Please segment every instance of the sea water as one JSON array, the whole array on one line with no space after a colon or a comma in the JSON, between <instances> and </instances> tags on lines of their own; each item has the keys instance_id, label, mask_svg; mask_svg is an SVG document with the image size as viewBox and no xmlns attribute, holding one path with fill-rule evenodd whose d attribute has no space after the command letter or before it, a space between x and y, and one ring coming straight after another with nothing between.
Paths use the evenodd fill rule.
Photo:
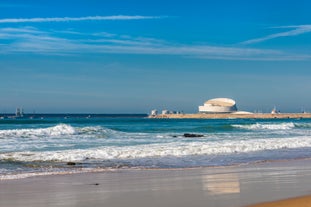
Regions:
<instances>
[{"instance_id":1,"label":"sea water","mask_svg":"<svg viewBox=\"0 0 311 207\"><path fill-rule=\"evenodd\" d=\"M43 174L68 173L87 171L123 168L181 168L238 165L268 161L311 158L311 119L273 119L269 120L251 119L150 119L143 115L37 115L33 117L13 118L6 117L0 120L0 179L12 179ZM184 137L185 133L201 135L197 137Z\"/></svg>"}]
</instances>

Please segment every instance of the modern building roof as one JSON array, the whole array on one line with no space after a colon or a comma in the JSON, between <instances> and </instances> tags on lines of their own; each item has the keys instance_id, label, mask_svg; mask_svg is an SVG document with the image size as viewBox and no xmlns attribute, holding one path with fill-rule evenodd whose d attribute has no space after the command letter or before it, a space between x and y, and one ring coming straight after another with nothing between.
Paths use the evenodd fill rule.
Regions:
<instances>
[{"instance_id":1,"label":"modern building roof","mask_svg":"<svg viewBox=\"0 0 311 207\"><path fill-rule=\"evenodd\" d=\"M214 98L216 99L211 99L205 102L205 104L207 104L215 106L224 106L229 107L234 105L237 103L233 100L228 98Z\"/></svg>"},{"instance_id":2,"label":"modern building roof","mask_svg":"<svg viewBox=\"0 0 311 207\"><path fill-rule=\"evenodd\" d=\"M234 100L227 98L214 98L216 99L211 99L205 102L203 106L199 106L199 112L202 113L229 113L236 112L237 110L236 103Z\"/></svg>"}]
</instances>

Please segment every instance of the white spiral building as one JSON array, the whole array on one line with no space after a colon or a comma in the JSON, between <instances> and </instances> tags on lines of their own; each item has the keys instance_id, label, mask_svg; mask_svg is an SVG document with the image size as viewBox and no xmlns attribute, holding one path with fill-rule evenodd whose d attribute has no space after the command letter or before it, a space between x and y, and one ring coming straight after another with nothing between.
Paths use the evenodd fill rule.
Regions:
<instances>
[{"instance_id":1,"label":"white spiral building","mask_svg":"<svg viewBox=\"0 0 311 207\"><path fill-rule=\"evenodd\" d=\"M237 112L237 108L236 103L234 100L227 98L214 98L216 99L211 99L205 102L203 106L199 106L199 112L202 113L232 113Z\"/></svg>"}]
</instances>

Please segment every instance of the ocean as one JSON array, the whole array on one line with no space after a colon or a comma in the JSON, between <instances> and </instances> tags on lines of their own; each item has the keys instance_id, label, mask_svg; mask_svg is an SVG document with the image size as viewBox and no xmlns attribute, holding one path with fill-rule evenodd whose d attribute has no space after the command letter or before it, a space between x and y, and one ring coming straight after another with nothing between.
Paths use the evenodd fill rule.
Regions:
<instances>
[{"instance_id":1,"label":"ocean","mask_svg":"<svg viewBox=\"0 0 311 207\"><path fill-rule=\"evenodd\" d=\"M244 165L261 162L311 158L311 119L272 119L268 120L250 119L215 119L210 120L198 119L149 119L144 115L114 115L56 114L52 115L44 114L37 114L33 116L28 116L21 118L13 118L1 117L0 122L0 179L15 179L38 175L60 174L117 169L148 169L206 167L240 165ZM185 133L200 135L196 137L185 137Z\"/></svg>"}]
</instances>

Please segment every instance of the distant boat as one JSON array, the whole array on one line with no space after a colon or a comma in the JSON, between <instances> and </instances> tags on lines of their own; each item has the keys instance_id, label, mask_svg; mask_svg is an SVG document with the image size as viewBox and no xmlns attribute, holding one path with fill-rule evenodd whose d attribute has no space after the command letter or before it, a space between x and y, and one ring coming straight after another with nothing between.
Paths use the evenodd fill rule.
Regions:
<instances>
[{"instance_id":1,"label":"distant boat","mask_svg":"<svg viewBox=\"0 0 311 207\"><path fill-rule=\"evenodd\" d=\"M16 108L16 110L15 117L18 118L25 116L24 115L23 108Z\"/></svg>"},{"instance_id":2,"label":"distant boat","mask_svg":"<svg viewBox=\"0 0 311 207\"><path fill-rule=\"evenodd\" d=\"M274 107L271 112L271 114L279 114L281 112L277 110L276 107Z\"/></svg>"}]
</instances>

